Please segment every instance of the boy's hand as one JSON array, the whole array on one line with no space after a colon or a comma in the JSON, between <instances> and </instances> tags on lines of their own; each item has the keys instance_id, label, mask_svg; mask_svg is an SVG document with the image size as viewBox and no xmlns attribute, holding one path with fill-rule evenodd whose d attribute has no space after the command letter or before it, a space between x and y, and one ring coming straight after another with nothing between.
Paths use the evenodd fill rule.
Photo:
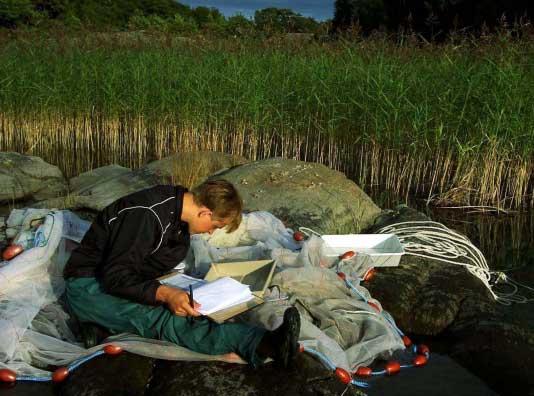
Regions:
<instances>
[{"instance_id":1,"label":"boy's hand","mask_svg":"<svg viewBox=\"0 0 534 396\"><path fill-rule=\"evenodd\" d=\"M170 311L179 316L202 316L197 310L201 306L194 300L194 308L190 306L189 298L189 294L177 288L165 285L158 286L156 293L156 300L166 303Z\"/></svg>"}]
</instances>

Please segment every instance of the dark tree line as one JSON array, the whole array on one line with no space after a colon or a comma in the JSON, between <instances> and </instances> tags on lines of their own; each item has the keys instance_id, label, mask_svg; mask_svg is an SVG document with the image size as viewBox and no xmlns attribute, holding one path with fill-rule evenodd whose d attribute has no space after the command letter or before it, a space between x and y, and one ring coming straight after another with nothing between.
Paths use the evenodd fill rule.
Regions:
<instances>
[{"instance_id":1,"label":"dark tree line","mask_svg":"<svg viewBox=\"0 0 534 396\"><path fill-rule=\"evenodd\" d=\"M429 37L436 38L442 37L452 31L479 32L484 28L492 29L504 23L510 24L530 19L534 16L534 0L336 0L333 24L334 30L341 31L357 25L366 33L376 29L387 29L391 31L405 30L409 29Z\"/></svg>"},{"instance_id":2,"label":"dark tree line","mask_svg":"<svg viewBox=\"0 0 534 396\"><path fill-rule=\"evenodd\" d=\"M112 28L138 30L150 29L186 33L192 33L201 30L234 35L248 35L255 32L278 33L316 33L322 24L311 18L305 17L289 9L267 8L256 11L253 20L238 15L227 18L216 8L200 7L192 8L172 0L0 0L0 27L15 28L27 26L36 27L44 27L56 24L69 27L82 26L89 28Z\"/></svg>"},{"instance_id":3,"label":"dark tree line","mask_svg":"<svg viewBox=\"0 0 534 396\"><path fill-rule=\"evenodd\" d=\"M199 7L198 11L173 0L0 0L0 26L9 27L16 27L22 25L35 25L52 20L65 21L77 20L81 23L97 26L126 26L130 18L135 15L157 15L163 18L171 18L178 14L192 18L197 16L202 19L206 7ZM209 14L217 10L206 9Z\"/></svg>"}]
</instances>

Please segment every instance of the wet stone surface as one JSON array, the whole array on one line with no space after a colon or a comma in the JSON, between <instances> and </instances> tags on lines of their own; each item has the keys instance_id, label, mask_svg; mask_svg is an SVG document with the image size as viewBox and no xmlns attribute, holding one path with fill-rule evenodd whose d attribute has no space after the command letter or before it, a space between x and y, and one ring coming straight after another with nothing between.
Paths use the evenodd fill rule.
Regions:
<instances>
[{"instance_id":1,"label":"wet stone surface","mask_svg":"<svg viewBox=\"0 0 534 396\"><path fill-rule=\"evenodd\" d=\"M414 369L402 369L400 373L392 377L379 376L365 380L371 387L365 388L352 386L348 388L333 376L321 363L305 353L298 356L295 367L288 370L281 370L270 363L258 369L245 365L211 362L181 362L156 360L125 353L116 357L99 357L81 367L71 374L63 384L56 385L48 383L20 383L0 390L0 394L8 396L45 396L58 395L111 396L134 395L157 396L198 396L202 395L239 396L249 395L268 396L276 395L329 396L340 395L345 391L344 396L416 396L420 395L445 396L491 396L496 395L479 379L447 357L433 354L427 366Z\"/></svg>"},{"instance_id":2,"label":"wet stone surface","mask_svg":"<svg viewBox=\"0 0 534 396\"><path fill-rule=\"evenodd\" d=\"M421 336L436 336L444 341L444 351L464 366L483 379L500 393L508 395L534 395L534 379L531 374L534 363L534 301L520 304L504 305L495 301L481 282L461 266L451 265L409 255L404 255L398 267L380 268L372 282L366 285L373 296L379 300L384 308L393 315L398 325L403 331ZM410 208L400 208L380 218L372 231L388 224L417 220L429 220L424 215ZM527 268L522 272L516 271L513 275L514 279L528 285L534 284L534 271Z\"/></svg>"},{"instance_id":3,"label":"wet stone surface","mask_svg":"<svg viewBox=\"0 0 534 396\"><path fill-rule=\"evenodd\" d=\"M193 396L208 395L313 395L339 395L346 387L338 381L321 365L308 355L300 354L294 368L287 370L281 370L270 363L258 369L243 365L223 363L177 362L159 361L154 371L154 375L146 396L170 396L189 395ZM358 395L357 389L353 388L345 395Z\"/></svg>"},{"instance_id":4,"label":"wet stone surface","mask_svg":"<svg viewBox=\"0 0 534 396\"><path fill-rule=\"evenodd\" d=\"M123 395L134 396L140 396L144 395L145 388L151 377L155 360L126 352L116 356L112 356L102 355L86 363L78 369L72 372L62 386L57 389L57 394L61 396L119 396Z\"/></svg>"}]
</instances>

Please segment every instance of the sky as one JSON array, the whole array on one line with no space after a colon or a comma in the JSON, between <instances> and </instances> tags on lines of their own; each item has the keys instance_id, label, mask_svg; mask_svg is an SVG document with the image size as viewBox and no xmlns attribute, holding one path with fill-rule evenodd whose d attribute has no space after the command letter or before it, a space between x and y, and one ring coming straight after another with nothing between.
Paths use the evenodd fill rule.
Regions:
<instances>
[{"instance_id":1,"label":"sky","mask_svg":"<svg viewBox=\"0 0 534 396\"><path fill-rule=\"evenodd\" d=\"M231 16L239 13L248 17L253 17L255 10L271 7L282 8L289 8L296 12L308 17L312 17L317 20L324 20L333 18L334 8L334 0L267 0L178 0L178 2L194 7L203 6L218 8L225 16Z\"/></svg>"}]
</instances>

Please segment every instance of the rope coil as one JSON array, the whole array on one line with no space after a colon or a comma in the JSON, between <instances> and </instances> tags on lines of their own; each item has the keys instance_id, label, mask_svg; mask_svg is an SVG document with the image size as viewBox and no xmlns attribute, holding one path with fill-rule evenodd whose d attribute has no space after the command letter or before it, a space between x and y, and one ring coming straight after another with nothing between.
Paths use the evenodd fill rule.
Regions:
<instances>
[{"instance_id":1,"label":"rope coil","mask_svg":"<svg viewBox=\"0 0 534 396\"><path fill-rule=\"evenodd\" d=\"M457 265L463 266L483 283L496 301L505 305L510 305L514 303L524 303L534 300L518 294L519 286L534 292L534 288L529 287L514 280L501 271L491 271L483 254L468 238L450 229L440 223L429 221L412 221L392 224L378 230L377 234L396 234L404 248L406 254ZM507 284L513 289L508 292L493 290L494 286L499 283ZM458 260L463 258L464 262Z\"/></svg>"}]
</instances>

